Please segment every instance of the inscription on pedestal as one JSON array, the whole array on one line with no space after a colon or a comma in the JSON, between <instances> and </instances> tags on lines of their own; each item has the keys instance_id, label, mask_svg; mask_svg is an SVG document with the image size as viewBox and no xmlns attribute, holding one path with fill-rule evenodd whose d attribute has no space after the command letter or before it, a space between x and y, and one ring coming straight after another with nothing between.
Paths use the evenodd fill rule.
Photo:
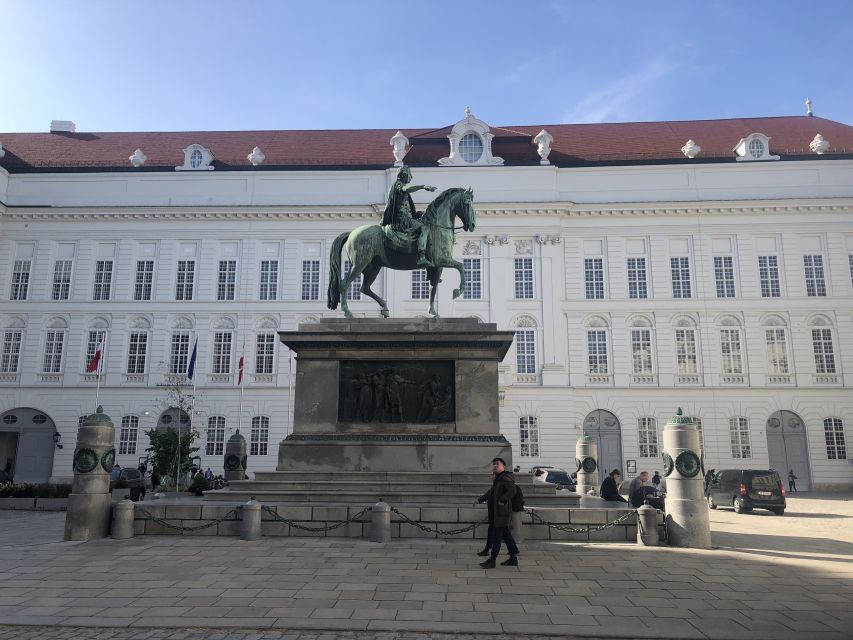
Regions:
<instances>
[{"instance_id":1,"label":"inscription on pedestal","mask_svg":"<svg viewBox=\"0 0 853 640\"><path fill-rule=\"evenodd\" d=\"M340 362L338 421L352 423L445 423L454 421L455 411L455 371L453 361L383 361L369 360L349 361L345 360Z\"/></svg>"}]
</instances>

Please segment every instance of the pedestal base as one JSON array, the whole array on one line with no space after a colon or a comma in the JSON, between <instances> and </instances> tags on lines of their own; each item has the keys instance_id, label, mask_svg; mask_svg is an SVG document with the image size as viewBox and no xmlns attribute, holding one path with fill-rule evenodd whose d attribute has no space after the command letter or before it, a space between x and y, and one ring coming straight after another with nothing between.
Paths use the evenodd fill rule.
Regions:
<instances>
[{"instance_id":1,"label":"pedestal base","mask_svg":"<svg viewBox=\"0 0 853 640\"><path fill-rule=\"evenodd\" d=\"M106 494L69 494L64 534L65 541L86 541L91 539L104 538L108 535L110 516L110 510L112 506L112 495Z\"/></svg>"}]
</instances>

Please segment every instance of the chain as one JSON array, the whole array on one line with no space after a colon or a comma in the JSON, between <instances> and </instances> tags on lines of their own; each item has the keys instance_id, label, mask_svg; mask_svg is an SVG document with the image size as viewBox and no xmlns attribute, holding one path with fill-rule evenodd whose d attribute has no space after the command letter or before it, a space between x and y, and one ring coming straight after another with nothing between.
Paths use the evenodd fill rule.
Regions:
<instances>
[{"instance_id":1,"label":"chain","mask_svg":"<svg viewBox=\"0 0 853 640\"><path fill-rule=\"evenodd\" d=\"M474 530L476 527L488 523L485 521L475 523L463 528L446 530L436 529L428 527L417 521L411 519L394 507L390 507L390 511L396 514L405 522L427 533L436 533L440 535L455 535Z\"/></svg>"},{"instance_id":2,"label":"chain","mask_svg":"<svg viewBox=\"0 0 853 640\"><path fill-rule=\"evenodd\" d=\"M167 528L184 532L193 532L206 529L225 521L237 521L237 508L228 512L220 519L213 520L205 524L192 527L186 527L174 524L166 520L155 517L149 512L142 508L136 506L136 511L142 516Z\"/></svg>"},{"instance_id":3,"label":"chain","mask_svg":"<svg viewBox=\"0 0 853 640\"><path fill-rule=\"evenodd\" d=\"M533 511L525 508L524 512L530 514L533 520L540 524L544 524L551 528L570 533L591 533L607 529L621 524L629 519L637 515L637 511L628 511L623 515L612 521L600 526L592 528L574 528L546 521Z\"/></svg>"},{"instance_id":4,"label":"chain","mask_svg":"<svg viewBox=\"0 0 853 640\"><path fill-rule=\"evenodd\" d=\"M366 507L354 515L347 519L333 524L317 527L311 527L298 524L294 521L282 517L273 509L263 505L262 510L271 516L273 521L286 523L296 529L312 532L326 532L334 530L356 521L366 513L372 510L371 506Z\"/></svg>"}]
</instances>

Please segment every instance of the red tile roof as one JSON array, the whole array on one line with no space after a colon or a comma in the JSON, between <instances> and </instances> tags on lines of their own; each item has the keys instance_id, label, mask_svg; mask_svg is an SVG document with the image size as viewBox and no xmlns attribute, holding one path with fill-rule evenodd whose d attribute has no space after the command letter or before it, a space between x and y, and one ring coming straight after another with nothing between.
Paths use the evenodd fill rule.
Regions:
<instances>
[{"instance_id":1,"label":"red tile roof","mask_svg":"<svg viewBox=\"0 0 853 640\"><path fill-rule=\"evenodd\" d=\"M257 169L386 168L394 163L389 141L397 129L369 129L361 130L239 131L63 133L0 133L0 140L6 153L0 164L11 172L67 170L168 170L183 164L183 148L198 142L212 151L216 170L254 169L245 156L257 145L267 158ZM610 164L735 161L732 150L741 138L757 131L771 137L770 152L785 159L818 158L807 146L819 132L832 146L822 157L853 157L853 126L817 117L795 116L743 119L593 124L560 124L493 127L493 155L504 158L507 165L538 165L539 159L531 139L544 127L554 138L550 160L556 166L577 166ZM447 137L451 128L402 130L412 144L405 161L412 166L433 166L450 152ZM703 149L695 160L687 160L679 149L691 138ZM148 159L143 169L134 169L127 158L140 147Z\"/></svg>"}]
</instances>

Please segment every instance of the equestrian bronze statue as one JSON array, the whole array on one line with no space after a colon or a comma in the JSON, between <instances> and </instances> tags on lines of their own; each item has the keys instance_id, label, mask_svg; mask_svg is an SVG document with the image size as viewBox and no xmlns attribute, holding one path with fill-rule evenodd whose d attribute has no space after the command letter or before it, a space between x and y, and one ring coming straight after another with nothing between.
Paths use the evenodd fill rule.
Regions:
<instances>
[{"instance_id":1,"label":"equestrian bronze statue","mask_svg":"<svg viewBox=\"0 0 853 640\"><path fill-rule=\"evenodd\" d=\"M363 279L360 291L381 305L381 316L390 316L386 301L369 288L383 267L399 270L425 269L430 286L429 315L438 317L435 307L435 297L443 268L452 267L460 273L460 286L452 292L454 299L463 294L465 287L464 265L452 258L455 229L474 230L476 223L472 189L451 188L442 192L430 203L422 214L416 210L410 193L419 190L435 191L435 187L410 184L412 176L409 167L403 166L389 192L388 201L381 224L365 225L338 236L333 242L330 258L330 278L327 303L328 308L334 310L339 304L347 317L353 317L348 307L346 293L350 284L363 274ZM345 247L351 266L349 273L341 274L341 251ZM456 217L461 221L461 227L453 227Z\"/></svg>"}]
</instances>

